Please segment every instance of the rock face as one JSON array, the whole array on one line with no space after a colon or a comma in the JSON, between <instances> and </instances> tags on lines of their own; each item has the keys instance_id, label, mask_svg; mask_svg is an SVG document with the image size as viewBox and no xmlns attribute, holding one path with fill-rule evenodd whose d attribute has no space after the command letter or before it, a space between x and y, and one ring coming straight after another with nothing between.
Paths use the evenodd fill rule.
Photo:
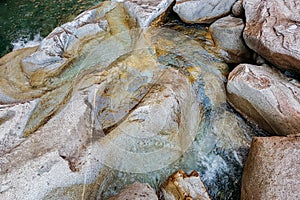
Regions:
<instances>
[{"instance_id":1,"label":"rock face","mask_svg":"<svg viewBox=\"0 0 300 200\"><path fill-rule=\"evenodd\" d=\"M51 32L41 43L39 47L38 51L27 57L22 60L22 68L26 74L26 75L30 77L32 85L39 85L44 84L45 79L49 78L49 76L56 75L60 73L67 65L70 61L74 59L80 50L80 46L83 40L102 32L102 33L106 31L108 22L105 16L108 12L116 8L117 4L105 3L103 11L101 12L96 8L85 12L78 16L74 21L64 24L60 27L58 27Z\"/></svg>"},{"instance_id":2,"label":"rock face","mask_svg":"<svg viewBox=\"0 0 300 200\"><path fill-rule=\"evenodd\" d=\"M180 200L189 199L206 200L210 200L205 187L202 182L199 176L198 172L194 171L189 175L187 175L184 171L180 170L169 177L167 181L163 184L160 190L161 190L161 194L160 198L167 200Z\"/></svg>"},{"instance_id":3,"label":"rock face","mask_svg":"<svg viewBox=\"0 0 300 200\"><path fill-rule=\"evenodd\" d=\"M283 1L279 0L268 1L266 0L244 0L243 3L245 9L246 19L246 27L244 33L244 38L247 45L270 62L280 68L292 70L299 72L300 68L300 48L299 50L300 42L300 12L299 14L300 4L298 0Z\"/></svg>"},{"instance_id":4,"label":"rock face","mask_svg":"<svg viewBox=\"0 0 300 200\"><path fill-rule=\"evenodd\" d=\"M248 49L244 44L242 34L244 28L244 24L242 19L229 16L227 16L216 21L209 27L209 31L214 42L215 48L219 55L228 63L240 63L246 61L250 59L251 55Z\"/></svg>"},{"instance_id":5,"label":"rock face","mask_svg":"<svg viewBox=\"0 0 300 200\"><path fill-rule=\"evenodd\" d=\"M113 197L109 198L109 200L122 200L126 199L135 200L158 200L158 196L157 198L155 191L147 184L143 183L133 183L125 188L117 195Z\"/></svg>"},{"instance_id":6,"label":"rock face","mask_svg":"<svg viewBox=\"0 0 300 200\"><path fill-rule=\"evenodd\" d=\"M241 196L241 200L284 199L288 199L295 200L300 198L300 193L299 189L300 185L300 160L299 156L300 150L300 137L264 137L260 138L258 137L253 139L249 155L243 173L243 180Z\"/></svg>"},{"instance_id":7,"label":"rock face","mask_svg":"<svg viewBox=\"0 0 300 200\"><path fill-rule=\"evenodd\" d=\"M211 1L203 0L176 0L176 4L173 8L174 12L177 13L182 20L187 23L211 23L217 19L229 14L230 11L232 6L235 2L237 0L225 0L227 1L219 0L209 0Z\"/></svg>"},{"instance_id":8,"label":"rock face","mask_svg":"<svg viewBox=\"0 0 300 200\"><path fill-rule=\"evenodd\" d=\"M300 91L300 85L298 81L290 79L282 75L278 70L265 66L258 66L247 64L241 64L233 70L229 75L227 87L229 101L232 105L237 110L248 119L257 123L262 128L271 133L282 135L297 134L300 130L299 119L300 121L300 101L299 97Z\"/></svg>"},{"instance_id":9,"label":"rock face","mask_svg":"<svg viewBox=\"0 0 300 200\"><path fill-rule=\"evenodd\" d=\"M109 130L109 134L99 142L101 146L102 156L101 160L106 165L114 169L135 173L143 173L158 170L177 160L190 145L194 137L199 123L201 106L199 107L195 102L196 96L187 78L180 73L174 70L167 70L155 83L156 85L151 88L137 105L135 109L130 112L115 129ZM153 158L164 157L160 162L153 162ZM118 163L118 161L123 161L122 167ZM135 162L126 162L126 160L135 160Z\"/></svg>"},{"instance_id":10,"label":"rock face","mask_svg":"<svg viewBox=\"0 0 300 200\"><path fill-rule=\"evenodd\" d=\"M140 27L148 27L153 23L155 23L159 21L162 21L165 16L169 8L174 1L175 0L124 0L124 4L128 12L132 17L136 19Z\"/></svg>"}]
</instances>

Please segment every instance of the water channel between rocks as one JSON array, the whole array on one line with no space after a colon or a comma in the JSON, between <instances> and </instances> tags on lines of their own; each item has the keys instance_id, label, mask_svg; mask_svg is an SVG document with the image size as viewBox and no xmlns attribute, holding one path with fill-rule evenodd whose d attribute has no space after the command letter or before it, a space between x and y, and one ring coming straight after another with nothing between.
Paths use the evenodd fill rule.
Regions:
<instances>
[{"instance_id":1,"label":"water channel between rocks","mask_svg":"<svg viewBox=\"0 0 300 200\"><path fill-rule=\"evenodd\" d=\"M198 170L212 199L239 199L242 169L253 136L261 134L253 129L227 105L225 87L228 67L215 56L206 51L204 47L209 40L206 36L206 28L202 26L181 24L177 19L171 19L162 27L154 27L146 29L140 29L132 23L120 5L107 3L96 8L96 19L102 19L98 33L91 34L86 24L76 39L69 39L68 47L58 68L57 61L50 67L38 68L40 63L34 63L36 48L21 49L0 59L5 67L20 62L9 59L19 53L23 63L21 71L19 64L15 64L16 71L8 69L1 71L0 94L1 109L0 116L9 116L0 118L1 141L0 146L0 155L1 177L7 184L12 186L15 193L28 190L26 198L42 196L46 199L79 199L82 195L86 199L106 199L115 194L125 186L136 181L146 182L156 189L174 172L180 169L187 171ZM18 109L23 106L27 106L24 110L25 123L16 122ZM15 177L21 179L20 183L16 183ZM21 131L15 127L20 126ZM25 185L19 189L20 184Z\"/></svg>"}]
</instances>

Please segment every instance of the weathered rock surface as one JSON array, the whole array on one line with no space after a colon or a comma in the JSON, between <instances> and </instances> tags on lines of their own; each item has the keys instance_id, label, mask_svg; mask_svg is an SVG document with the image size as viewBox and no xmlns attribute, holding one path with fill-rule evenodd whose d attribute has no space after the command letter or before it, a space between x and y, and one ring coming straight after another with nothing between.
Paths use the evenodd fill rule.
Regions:
<instances>
[{"instance_id":1,"label":"weathered rock surface","mask_svg":"<svg viewBox=\"0 0 300 200\"><path fill-rule=\"evenodd\" d=\"M295 200L300 198L300 193L299 189L300 185L300 137L292 137L255 137L252 142L250 152L244 169L242 182L243 180L241 195L241 200L248 200L279 199L286 199Z\"/></svg>"},{"instance_id":2,"label":"weathered rock surface","mask_svg":"<svg viewBox=\"0 0 300 200\"><path fill-rule=\"evenodd\" d=\"M80 45L82 44L82 40L87 39L91 36L107 30L107 26L108 22L105 18L106 13L115 8L117 4L106 3L106 8L104 8L102 12L96 8L85 12L80 15L73 21L65 24L53 30L41 43L37 52L34 53L28 57L23 59L22 64L22 68L27 75L31 78L31 84L36 85L42 84L44 80L39 80L40 78L45 79L49 76L54 75L58 75L64 68L69 62L75 58L78 51L80 51Z\"/></svg>"},{"instance_id":3,"label":"weathered rock surface","mask_svg":"<svg viewBox=\"0 0 300 200\"><path fill-rule=\"evenodd\" d=\"M130 185L125 188L117 195L113 197L109 198L109 200L122 200L126 199L135 200L158 200L158 198L155 192L149 185L150 184L140 183L137 182Z\"/></svg>"},{"instance_id":4,"label":"weathered rock surface","mask_svg":"<svg viewBox=\"0 0 300 200\"><path fill-rule=\"evenodd\" d=\"M26 122L28 119L31 113L37 104L38 100L34 100L22 104L12 105L0 107L0 155L3 155L8 152L16 146L17 146L24 140L23 136L23 132L25 128L26 124Z\"/></svg>"},{"instance_id":5,"label":"weathered rock surface","mask_svg":"<svg viewBox=\"0 0 300 200\"><path fill-rule=\"evenodd\" d=\"M299 74L300 66L300 11L300 4L298 0L283 1L279 0L268 1L266 0L244 0L243 3L245 9L246 21L246 26L244 32L244 38L247 45L260 55L281 69L287 69L297 71Z\"/></svg>"},{"instance_id":6,"label":"weathered rock surface","mask_svg":"<svg viewBox=\"0 0 300 200\"><path fill-rule=\"evenodd\" d=\"M232 106L248 119L257 123L262 128L271 133L282 135L297 134L300 130L299 119L300 121L300 101L299 97L300 91L300 83L296 80L290 79L282 75L278 70L265 66L258 66L247 64L240 64L229 75L227 87L228 95L228 99Z\"/></svg>"},{"instance_id":7,"label":"weathered rock surface","mask_svg":"<svg viewBox=\"0 0 300 200\"><path fill-rule=\"evenodd\" d=\"M244 44L242 34L244 27L245 26L242 19L229 16L227 16L216 21L209 27L209 31L214 42L214 51L218 53L219 56L223 58L225 62L230 63L239 63L247 61L250 59L251 55L248 48Z\"/></svg>"},{"instance_id":8,"label":"weathered rock surface","mask_svg":"<svg viewBox=\"0 0 300 200\"><path fill-rule=\"evenodd\" d=\"M196 96L188 79L182 74L175 70L165 70L159 79L155 81L155 85L148 90L143 98L135 107L135 109L127 113L126 117L120 121L117 128L110 129L108 134L99 142L100 148L102 152L100 159L104 164L114 169L134 173L143 173L158 170L177 160L186 150L191 144L199 124L201 107L196 102ZM161 156L164 158L158 162L153 162L154 159ZM111 101L116 101L115 97L111 97ZM125 162L128 160L134 160L134 162ZM119 162L123 163L120 166ZM114 95L117 97L120 95Z\"/></svg>"},{"instance_id":9,"label":"weathered rock surface","mask_svg":"<svg viewBox=\"0 0 300 200\"><path fill-rule=\"evenodd\" d=\"M176 0L176 4L173 8L174 12L176 12L183 21L187 23L211 23L217 19L227 15L231 10L232 5L234 4L236 0L225 0L227 1L219 0L209 0L211 1L203 0Z\"/></svg>"},{"instance_id":10,"label":"weathered rock surface","mask_svg":"<svg viewBox=\"0 0 300 200\"><path fill-rule=\"evenodd\" d=\"M209 196L204 185L201 180L199 175L197 171L193 171L190 175L187 175L184 171L180 170L180 171L176 172L170 176L166 182L161 186L160 190L160 198L167 200L176 200L180 199L181 200L185 199L210 200Z\"/></svg>"},{"instance_id":11,"label":"weathered rock surface","mask_svg":"<svg viewBox=\"0 0 300 200\"><path fill-rule=\"evenodd\" d=\"M136 19L139 25L139 27L144 27L142 28L148 27L153 23L155 23L164 19L170 7L175 0L123 0L125 6L128 12L131 16L132 17Z\"/></svg>"}]
</instances>

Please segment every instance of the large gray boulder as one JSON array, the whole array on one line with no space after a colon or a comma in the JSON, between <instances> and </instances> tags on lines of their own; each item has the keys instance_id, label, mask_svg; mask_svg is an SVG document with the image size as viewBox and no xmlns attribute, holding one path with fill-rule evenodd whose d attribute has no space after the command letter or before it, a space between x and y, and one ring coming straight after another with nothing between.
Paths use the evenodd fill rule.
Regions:
<instances>
[{"instance_id":1,"label":"large gray boulder","mask_svg":"<svg viewBox=\"0 0 300 200\"><path fill-rule=\"evenodd\" d=\"M300 185L300 159L299 155L300 151L300 137L255 137L252 142L249 155L244 170L243 175L241 196L241 200L252 200L275 199L284 199L295 200L300 198L300 193L299 189Z\"/></svg>"},{"instance_id":2,"label":"large gray boulder","mask_svg":"<svg viewBox=\"0 0 300 200\"><path fill-rule=\"evenodd\" d=\"M225 0L227 1L221 0L176 0L176 4L173 8L174 12L178 14L181 19L182 20L187 23L211 23L217 19L222 17L225 16L230 13L232 7L236 0Z\"/></svg>"},{"instance_id":3,"label":"large gray boulder","mask_svg":"<svg viewBox=\"0 0 300 200\"><path fill-rule=\"evenodd\" d=\"M244 38L247 45L260 55L279 68L293 70L299 73L300 67L300 25L299 27L300 19L300 4L298 0L292 0L288 1L276 0L269 1L265 0L244 0L243 3L246 16L246 27L244 33Z\"/></svg>"},{"instance_id":4,"label":"large gray boulder","mask_svg":"<svg viewBox=\"0 0 300 200\"><path fill-rule=\"evenodd\" d=\"M227 87L228 95L228 99L232 106L248 119L253 122L257 123L262 128L271 133L281 135L297 134L300 130L299 119L300 121L300 102L299 98L300 90L300 83L296 80L290 79L281 74L278 70L265 66L258 66L247 64L240 64L229 74Z\"/></svg>"}]
</instances>

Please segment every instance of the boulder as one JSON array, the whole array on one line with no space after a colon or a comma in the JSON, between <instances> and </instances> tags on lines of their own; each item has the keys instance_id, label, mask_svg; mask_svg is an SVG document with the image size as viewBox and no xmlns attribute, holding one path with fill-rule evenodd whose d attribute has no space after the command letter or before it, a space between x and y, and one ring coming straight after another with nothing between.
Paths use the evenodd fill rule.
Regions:
<instances>
[{"instance_id":1,"label":"boulder","mask_svg":"<svg viewBox=\"0 0 300 200\"><path fill-rule=\"evenodd\" d=\"M269 1L265 0L244 0L243 5L245 10L246 20L246 26L244 32L244 38L247 45L256 52L270 62L279 68L286 70L292 70L299 73L300 67L300 24L300 4L298 0L292 0L288 1L276 0Z\"/></svg>"},{"instance_id":2,"label":"boulder","mask_svg":"<svg viewBox=\"0 0 300 200\"><path fill-rule=\"evenodd\" d=\"M100 160L106 165L114 169L134 173L142 173L149 172L161 169L178 159L187 148L191 145L197 129L201 114L201 107L195 102L196 96L188 79L179 72L175 70L165 70L159 80L156 81L155 86L151 88L137 105L124 117L119 121L117 129L113 127L107 130L107 134L99 143L101 151L101 155ZM119 95L114 95L110 101L116 101ZM157 162L152 161L161 156L164 158ZM129 160L134 160L134 162L128 161Z\"/></svg>"},{"instance_id":3,"label":"boulder","mask_svg":"<svg viewBox=\"0 0 300 200\"><path fill-rule=\"evenodd\" d=\"M241 200L248 200L279 199L288 199L295 200L300 198L300 193L299 189L300 185L300 137L255 137L252 142L249 155L244 169L242 181Z\"/></svg>"},{"instance_id":4,"label":"boulder","mask_svg":"<svg viewBox=\"0 0 300 200\"><path fill-rule=\"evenodd\" d=\"M176 172L170 176L166 182L164 183L160 189L160 198L167 200L182 200L186 199L190 200L194 199L201 200L210 200L210 198L203 183L202 182L199 175L197 171L193 171L190 175L186 174L183 170L178 170L180 171Z\"/></svg>"},{"instance_id":5,"label":"boulder","mask_svg":"<svg viewBox=\"0 0 300 200\"><path fill-rule=\"evenodd\" d=\"M243 37L242 39L242 34L244 27L244 23L242 19L234 17L229 16L216 20L209 28L209 33L210 33L215 45L213 49L217 52L219 56L223 58L226 63L239 63L247 61L250 59L251 55L248 48L244 44Z\"/></svg>"},{"instance_id":6,"label":"boulder","mask_svg":"<svg viewBox=\"0 0 300 200\"><path fill-rule=\"evenodd\" d=\"M174 12L178 14L182 21L183 21L187 23L211 23L217 19L222 17L225 16L230 13L232 7L236 0L213 0L207 1L209 0L176 0L176 4L173 8Z\"/></svg>"},{"instance_id":7,"label":"boulder","mask_svg":"<svg viewBox=\"0 0 300 200\"><path fill-rule=\"evenodd\" d=\"M283 75L276 69L265 66L258 66L247 64L240 64L229 74L227 87L228 99L232 106L244 116L251 121L257 123L262 128L273 134L283 135L296 134L300 132L300 127L299 123L300 117L300 102L299 98L300 90L300 83L296 80L291 79Z\"/></svg>"},{"instance_id":8,"label":"boulder","mask_svg":"<svg viewBox=\"0 0 300 200\"><path fill-rule=\"evenodd\" d=\"M158 200L158 198L155 192L150 186L149 184L136 182L130 185L129 185L121 191L120 192L119 194L113 197L109 198L109 200L122 200L126 199L135 200Z\"/></svg>"}]
</instances>

